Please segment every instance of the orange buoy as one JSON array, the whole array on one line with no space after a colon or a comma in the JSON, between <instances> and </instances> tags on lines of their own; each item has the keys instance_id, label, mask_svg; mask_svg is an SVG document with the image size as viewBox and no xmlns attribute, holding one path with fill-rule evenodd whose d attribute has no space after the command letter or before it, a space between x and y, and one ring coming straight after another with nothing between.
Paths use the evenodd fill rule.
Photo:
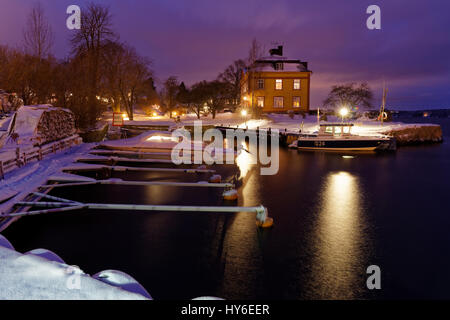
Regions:
<instances>
[{"instance_id":1,"label":"orange buoy","mask_svg":"<svg viewBox=\"0 0 450 320\"><path fill-rule=\"evenodd\" d=\"M273 223L273 218L269 217L267 217L264 222L262 222L258 220L256 221L256 225L259 227L264 228L268 228L272 227L274 222Z\"/></svg>"},{"instance_id":2,"label":"orange buoy","mask_svg":"<svg viewBox=\"0 0 450 320\"><path fill-rule=\"evenodd\" d=\"M236 190L235 189L231 189L223 192L223 198L224 200L228 200L232 201L237 200L238 196L238 194Z\"/></svg>"},{"instance_id":3,"label":"orange buoy","mask_svg":"<svg viewBox=\"0 0 450 320\"><path fill-rule=\"evenodd\" d=\"M220 183L221 181L221 175L215 174L216 175L212 175L209 180L210 183Z\"/></svg>"}]
</instances>

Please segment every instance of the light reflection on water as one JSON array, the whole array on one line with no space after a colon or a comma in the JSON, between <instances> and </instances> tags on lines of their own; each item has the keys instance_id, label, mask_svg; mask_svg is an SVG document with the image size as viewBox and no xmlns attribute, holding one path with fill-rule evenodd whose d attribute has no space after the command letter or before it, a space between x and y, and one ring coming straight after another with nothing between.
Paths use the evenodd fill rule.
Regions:
<instances>
[{"instance_id":1,"label":"light reflection on water","mask_svg":"<svg viewBox=\"0 0 450 320\"><path fill-rule=\"evenodd\" d=\"M310 249L313 253L313 260L311 264L311 273L309 286L312 290L312 298L323 299L350 299L358 297L358 293L365 289L361 271L364 271L364 253L362 249L364 245L364 234L362 211L363 202L358 177L344 171L331 172L326 176L320 192L321 202L316 223L312 233L312 244Z\"/></svg>"},{"instance_id":2,"label":"light reflection on water","mask_svg":"<svg viewBox=\"0 0 450 320\"><path fill-rule=\"evenodd\" d=\"M236 163L240 170L240 175L239 179L241 179L245 178L247 174L254 166L257 160L254 155L246 151L247 150L247 146L244 141L243 143L242 141L241 149L238 155L235 160Z\"/></svg>"},{"instance_id":3,"label":"light reflection on water","mask_svg":"<svg viewBox=\"0 0 450 320\"><path fill-rule=\"evenodd\" d=\"M254 271L259 270L263 268L262 263L262 255L258 240L257 228L255 226L256 221L254 213L240 212L235 215L227 229L227 233L224 243L224 252L225 266L220 291L224 293L232 291L238 296L244 299L253 297L249 292L258 292L258 287L261 282L260 275ZM242 181L242 188L239 196L240 200L239 205L248 206L255 206L261 204L260 185L260 177L258 167L254 165L255 162L252 154L242 149L235 161L240 170L240 178ZM244 142L241 147L246 148L246 144Z\"/></svg>"}]
</instances>

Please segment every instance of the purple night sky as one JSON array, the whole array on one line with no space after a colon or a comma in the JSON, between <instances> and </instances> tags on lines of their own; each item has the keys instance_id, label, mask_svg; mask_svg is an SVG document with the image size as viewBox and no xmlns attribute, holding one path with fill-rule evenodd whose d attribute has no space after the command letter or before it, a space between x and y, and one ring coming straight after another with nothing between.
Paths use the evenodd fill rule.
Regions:
<instances>
[{"instance_id":1,"label":"purple night sky","mask_svg":"<svg viewBox=\"0 0 450 320\"><path fill-rule=\"evenodd\" d=\"M139 53L152 59L157 84L169 76L174 75L189 85L202 79L211 80L235 59L247 57L251 39L256 38L268 49L276 42L283 43L285 56L308 61L313 74L311 86L312 108L321 104L331 85L338 83L368 81L374 91L378 105L384 79L389 89L387 100L389 106L400 106L404 109L450 107L450 2L439 0L406 1L326 0L310 0L276 1L262 0L240 1L192 0L111 0L97 2L109 5L113 15L114 27L121 39L136 47ZM36 0L1 0L0 13L0 43L19 47L28 12ZM69 53L68 39L72 31L66 29L65 23L67 16L65 12L68 5L76 4L82 7L88 1L76 0L40 0L55 34L54 54L61 59ZM381 30L367 30L366 25L366 7L374 3L381 7Z\"/></svg>"}]
</instances>

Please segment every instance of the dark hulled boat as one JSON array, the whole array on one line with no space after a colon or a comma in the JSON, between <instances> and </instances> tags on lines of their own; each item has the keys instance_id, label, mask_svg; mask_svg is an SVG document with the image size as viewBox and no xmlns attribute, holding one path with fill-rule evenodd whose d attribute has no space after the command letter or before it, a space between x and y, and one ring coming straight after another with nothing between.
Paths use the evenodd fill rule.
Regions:
<instances>
[{"instance_id":1,"label":"dark hulled boat","mask_svg":"<svg viewBox=\"0 0 450 320\"><path fill-rule=\"evenodd\" d=\"M318 134L314 135L302 135L289 146L299 150L308 151L333 151L337 152L341 151L348 152L371 152L383 150L395 150L396 146L395 139L390 137L382 136L362 136L351 134L352 123L328 123L320 125Z\"/></svg>"}]
</instances>

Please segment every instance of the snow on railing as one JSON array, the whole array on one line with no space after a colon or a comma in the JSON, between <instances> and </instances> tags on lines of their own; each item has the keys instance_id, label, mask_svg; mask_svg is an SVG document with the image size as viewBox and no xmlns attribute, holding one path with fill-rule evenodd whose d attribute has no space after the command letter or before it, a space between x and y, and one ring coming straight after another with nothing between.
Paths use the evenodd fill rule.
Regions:
<instances>
[{"instance_id":1,"label":"snow on railing","mask_svg":"<svg viewBox=\"0 0 450 320\"><path fill-rule=\"evenodd\" d=\"M39 161L43 159L46 155L54 153L58 151L66 149L79 144L83 141L78 135L74 135L64 139L56 141L37 147L33 147L23 150L19 147L16 148L15 153L13 152L0 158L0 179L4 179L4 175L8 172L25 165L31 161L35 160Z\"/></svg>"}]
</instances>

